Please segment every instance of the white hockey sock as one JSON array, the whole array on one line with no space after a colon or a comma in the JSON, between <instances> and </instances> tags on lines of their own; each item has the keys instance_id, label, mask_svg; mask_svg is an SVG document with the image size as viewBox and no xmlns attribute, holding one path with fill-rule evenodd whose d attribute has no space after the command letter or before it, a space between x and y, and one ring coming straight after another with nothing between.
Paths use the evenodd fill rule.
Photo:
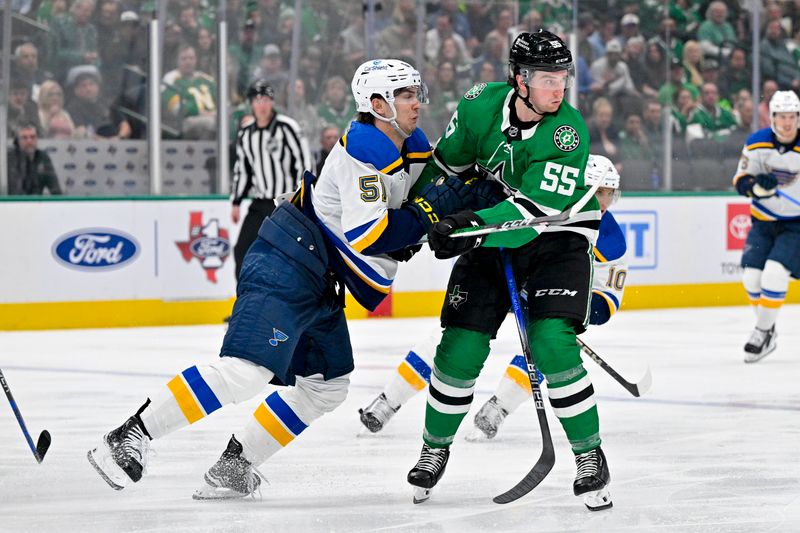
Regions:
<instances>
[{"instance_id":1,"label":"white hockey sock","mask_svg":"<svg viewBox=\"0 0 800 533\"><path fill-rule=\"evenodd\" d=\"M412 348L398 366L394 375L383 391L389 403L393 408L397 408L405 403L418 392L422 390L429 384L431 371L436 348L441 338L441 329L437 329Z\"/></svg>"},{"instance_id":2,"label":"white hockey sock","mask_svg":"<svg viewBox=\"0 0 800 533\"><path fill-rule=\"evenodd\" d=\"M273 375L271 371L257 364L234 357L223 357L208 365L192 366L176 376L168 382L166 388L151 398L151 404L141 413L140 417L147 431L153 439L162 437L199 420L227 404L240 402L251 398L266 387Z\"/></svg>"},{"instance_id":3,"label":"white hockey sock","mask_svg":"<svg viewBox=\"0 0 800 533\"><path fill-rule=\"evenodd\" d=\"M243 447L243 457L256 466L262 463L291 442L315 420L325 413L333 410L345 400L349 384L349 375L325 381L320 373L307 377L296 377L296 386L271 393L256 409L243 431L236 433Z\"/></svg>"},{"instance_id":4,"label":"white hockey sock","mask_svg":"<svg viewBox=\"0 0 800 533\"><path fill-rule=\"evenodd\" d=\"M527 367L524 356L516 355L509 364L495 392L499 405L509 413L514 412L522 403L530 398L531 394L530 380L527 371Z\"/></svg>"},{"instance_id":5,"label":"white hockey sock","mask_svg":"<svg viewBox=\"0 0 800 533\"><path fill-rule=\"evenodd\" d=\"M760 296L756 327L763 330L768 330L775 324L779 310L785 300L790 278L790 272L781 264L773 260L768 260L765 265L763 273L761 277L761 294Z\"/></svg>"},{"instance_id":6,"label":"white hockey sock","mask_svg":"<svg viewBox=\"0 0 800 533\"><path fill-rule=\"evenodd\" d=\"M758 307L761 295L761 284L762 270L749 267L746 267L743 272L742 281L748 296L748 300L754 313L758 318Z\"/></svg>"}]
</instances>

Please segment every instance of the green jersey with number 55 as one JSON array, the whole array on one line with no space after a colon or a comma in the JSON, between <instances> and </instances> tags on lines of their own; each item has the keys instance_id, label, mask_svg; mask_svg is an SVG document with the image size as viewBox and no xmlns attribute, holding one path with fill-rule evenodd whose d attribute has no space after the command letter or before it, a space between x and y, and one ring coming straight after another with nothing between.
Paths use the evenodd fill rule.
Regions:
<instances>
[{"instance_id":1,"label":"green jersey with number 55","mask_svg":"<svg viewBox=\"0 0 800 533\"><path fill-rule=\"evenodd\" d=\"M556 214L568 209L587 193L583 172L589 153L589 136L584 120L575 108L563 101L555 114L547 114L539 123L521 123L513 110L516 98L513 88L504 83L481 83L471 88L461 100L424 171L420 181L424 182L443 172L447 174L474 174L475 170L501 181L513 194L505 201L477 213L487 224ZM486 246L515 248L529 242L543 231L572 231L584 235L592 242L596 239L600 216L598 201L593 197L568 225L522 229L488 234L481 245Z\"/></svg>"}]
</instances>

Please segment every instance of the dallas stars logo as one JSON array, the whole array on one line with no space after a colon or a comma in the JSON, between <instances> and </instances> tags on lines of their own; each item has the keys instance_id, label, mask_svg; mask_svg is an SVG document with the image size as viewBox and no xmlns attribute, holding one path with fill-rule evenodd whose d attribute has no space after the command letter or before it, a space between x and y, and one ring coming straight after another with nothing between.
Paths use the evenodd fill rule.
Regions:
<instances>
[{"instance_id":1,"label":"dallas stars logo","mask_svg":"<svg viewBox=\"0 0 800 533\"><path fill-rule=\"evenodd\" d=\"M567 152L575 150L580 145L580 139L575 129L568 125L563 125L556 129L553 138L556 145L560 150Z\"/></svg>"},{"instance_id":2,"label":"dallas stars logo","mask_svg":"<svg viewBox=\"0 0 800 533\"><path fill-rule=\"evenodd\" d=\"M478 97L485 88L487 84L485 83L480 83L475 85L466 92L464 96L466 100L472 100Z\"/></svg>"},{"instance_id":3,"label":"dallas stars logo","mask_svg":"<svg viewBox=\"0 0 800 533\"><path fill-rule=\"evenodd\" d=\"M453 290L448 296L448 303L456 309L463 303L467 301L468 296L468 292L460 291L460 285L455 285Z\"/></svg>"}]
</instances>

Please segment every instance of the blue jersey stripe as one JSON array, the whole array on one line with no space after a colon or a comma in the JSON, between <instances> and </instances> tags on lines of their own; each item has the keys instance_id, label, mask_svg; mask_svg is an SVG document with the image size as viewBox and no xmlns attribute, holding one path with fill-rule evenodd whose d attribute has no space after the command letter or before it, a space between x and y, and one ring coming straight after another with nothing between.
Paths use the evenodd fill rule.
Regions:
<instances>
[{"instance_id":1,"label":"blue jersey stripe","mask_svg":"<svg viewBox=\"0 0 800 533\"><path fill-rule=\"evenodd\" d=\"M352 241L361 235L369 229L378 219L373 219L357 227L345 232L345 236L348 241Z\"/></svg>"},{"instance_id":2,"label":"blue jersey stripe","mask_svg":"<svg viewBox=\"0 0 800 533\"><path fill-rule=\"evenodd\" d=\"M265 399L267 405L281 422L296 436L298 435L308 427L305 423L303 423L291 408L279 395L276 390Z\"/></svg>"},{"instance_id":3,"label":"blue jersey stripe","mask_svg":"<svg viewBox=\"0 0 800 533\"><path fill-rule=\"evenodd\" d=\"M766 208L763 204L754 199L752 202L752 207L766 215L773 218L777 220L796 220L800 217L794 216L785 216L779 215Z\"/></svg>"},{"instance_id":4,"label":"blue jersey stripe","mask_svg":"<svg viewBox=\"0 0 800 533\"><path fill-rule=\"evenodd\" d=\"M336 247L340 251L358 268L361 273L377 284L387 288L392 285L392 280L384 278L376 272L366 263L355 255L348 245L344 244L332 231L323 224L320 224L320 226Z\"/></svg>"},{"instance_id":5,"label":"blue jersey stripe","mask_svg":"<svg viewBox=\"0 0 800 533\"><path fill-rule=\"evenodd\" d=\"M182 372L187 383L201 404L207 415L217 410L222 406L215 394L200 374L196 366L192 366Z\"/></svg>"}]
</instances>

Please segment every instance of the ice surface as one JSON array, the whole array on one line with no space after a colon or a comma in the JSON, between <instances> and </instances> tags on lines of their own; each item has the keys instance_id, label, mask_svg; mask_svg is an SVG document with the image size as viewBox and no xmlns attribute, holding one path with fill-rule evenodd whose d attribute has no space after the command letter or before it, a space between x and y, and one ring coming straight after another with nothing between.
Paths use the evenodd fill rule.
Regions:
<instances>
[{"instance_id":1,"label":"ice surface","mask_svg":"<svg viewBox=\"0 0 800 533\"><path fill-rule=\"evenodd\" d=\"M437 324L435 319L398 319L355 321L350 324L357 362L348 399L340 408L317 421L303 435L261 467L270 484L262 486L263 499L197 503L190 496L235 431L241 428L259 399L226 408L208 418L152 444L157 453L144 480L118 493L108 488L84 457L106 431L118 425L180 370L215 358L224 332L222 326L0 333L0 363L35 441L41 429L50 429L54 442L43 464L38 465L27 447L7 401L0 409L0 530L48 532L143 531L290 531L421 531L462 533L472 531L615 531L702 532L800 531L800 466L797 449L800 438L800 306L785 306L778 320L778 349L758 364L744 365L742 349L755 320L745 307L621 312L607 326L589 331L582 338L622 374L635 382L650 364L653 375L653 389L641 399L633 398L591 361L586 362L598 396L602 436L612 475L613 510L590 514L570 491L575 465L559 422L549 413L557 453L557 464L547 479L527 497L502 507L490 499L514 485L532 466L539 454L539 432L532 402L507 418L496 439L484 444L463 441L475 412L489 396L519 343L512 316L505 322L479 383L473 408L457 436L446 474L427 503L413 506L405 477L420 453L425 394L415 396L379 435L358 438L358 408L367 405L380 390L411 343Z\"/></svg>"}]
</instances>

